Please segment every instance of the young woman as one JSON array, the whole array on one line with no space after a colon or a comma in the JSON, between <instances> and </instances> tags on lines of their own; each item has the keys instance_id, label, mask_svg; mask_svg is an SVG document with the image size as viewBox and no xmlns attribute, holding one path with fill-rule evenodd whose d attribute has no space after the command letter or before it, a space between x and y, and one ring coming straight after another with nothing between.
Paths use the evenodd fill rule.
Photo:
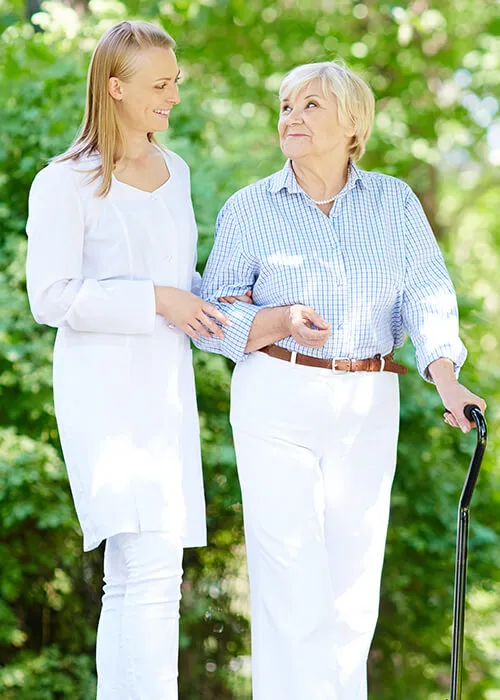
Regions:
<instances>
[{"instance_id":1,"label":"young woman","mask_svg":"<svg viewBox=\"0 0 500 700\"><path fill-rule=\"evenodd\" d=\"M196 229L190 196L189 169L180 157L156 143L154 132L168 130L171 109L180 102L177 83L179 74L172 38L160 28L143 22L123 22L110 29L97 44L89 70L86 112L81 133L67 152L56 158L35 177L29 196L27 281L30 304L36 321L58 328L54 351L54 394L57 422L78 518L83 532L83 551L89 551L105 540L104 591L97 641L98 700L174 700L177 696L178 625L183 546L204 546L206 539L198 422L189 337L224 335L213 319L227 325L226 316L196 295Z\"/></svg>"}]
</instances>

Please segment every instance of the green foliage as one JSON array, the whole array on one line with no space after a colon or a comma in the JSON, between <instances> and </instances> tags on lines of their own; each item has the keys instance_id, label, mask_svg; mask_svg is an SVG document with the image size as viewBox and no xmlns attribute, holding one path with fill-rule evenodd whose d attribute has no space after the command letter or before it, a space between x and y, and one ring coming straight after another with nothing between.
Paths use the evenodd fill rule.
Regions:
<instances>
[{"instance_id":1,"label":"green foliage","mask_svg":"<svg viewBox=\"0 0 500 700\"><path fill-rule=\"evenodd\" d=\"M210 250L216 213L226 198L240 187L282 166L275 129L277 87L284 72L299 63L341 57L368 79L377 97L377 119L362 165L404 178L417 190L444 248L460 298L462 334L470 353L461 380L489 401L490 444L473 507L470 559L466 698L492 700L499 681L497 611L500 600L497 514L500 503L498 440L493 427L498 416L500 350L492 328L500 306L498 275L500 232L489 127L498 119L499 18L494 3L444 0L431 8L426 1L396 6L384 2L257 0L169 0L161 5L145 0L122 3L93 0L89 16L80 17L70 7L48 3L35 19L44 32L36 32L24 21L20 3L0 4L0 123L0 426L0 697L5 700L88 699L95 695L93 656L101 586L102 549L82 556L80 536L60 455L52 403L50 365L53 331L35 326L30 316L24 288L25 223L28 188L36 171L71 142L82 116L86 67L96 39L109 24L130 15L161 21L176 39L184 81L167 140L191 165L194 204L198 220L200 270ZM384 576L380 620L369 663L373 697L382 700L432 700L446 696L450 636L456 506L474 439L443 427L438 394L415 374L412 346L406 345L400 356L413 369L401 382L401 437ZM228 420L230 363L223 358L195 353L206 484L210 547L186 551L181 644L181 697L188 700L250 697L245 671L249 645L241 505Z\"/></svg>"}]
</instances>

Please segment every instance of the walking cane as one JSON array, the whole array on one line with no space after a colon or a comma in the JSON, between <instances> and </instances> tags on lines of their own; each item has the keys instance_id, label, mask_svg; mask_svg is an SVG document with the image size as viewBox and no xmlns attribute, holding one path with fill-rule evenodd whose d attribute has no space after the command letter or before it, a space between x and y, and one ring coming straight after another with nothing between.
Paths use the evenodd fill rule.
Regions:
<instances>
[{"instance_id":1,"label":"walking cane","mask_svg":"<svg viewBox=\"0 0 500 700\"><path fill-rule=\"evenodd\" d=\"M464 407L464 414L469 421L475 422L477 429L477 441L462 492L458 512L458 520L455 575L452 649L450 691L450 700L461 700L462 694L463 651L467 564L470 504L479 473L487 441L487 429L486 422L482 413L478 406L470 404Z\"/></svg>"}]
</instances>

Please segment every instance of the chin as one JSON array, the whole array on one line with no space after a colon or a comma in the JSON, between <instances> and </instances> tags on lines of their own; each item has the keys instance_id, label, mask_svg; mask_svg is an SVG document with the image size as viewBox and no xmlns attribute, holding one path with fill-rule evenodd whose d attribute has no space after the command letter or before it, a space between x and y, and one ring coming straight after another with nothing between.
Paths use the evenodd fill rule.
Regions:
<instances>
[{"instance_id":1,"label":"chin","mask_svg":"<svg viewBox=\"0 0 500 700\"><path fill-rule=\"evenodd\" d=\"M298 158L305 157L309 154L310 148L304 147L305 145L296 143L298 144L287 144L282 150L282 151L286 158L293 160Z\"/></svg>"},{"instance_id":2,"label":"chin","mask_svg":"<svg viewBox=\"0 0 500 700\"><path fill-rule=\"evenodd\" d=\"M167 131L169 127L169 123L167 121L164 125L160 124L161 125L155 125L155 128L152 128L151 131L158 132L163 132Z\"/></svg>"}]
</instances>

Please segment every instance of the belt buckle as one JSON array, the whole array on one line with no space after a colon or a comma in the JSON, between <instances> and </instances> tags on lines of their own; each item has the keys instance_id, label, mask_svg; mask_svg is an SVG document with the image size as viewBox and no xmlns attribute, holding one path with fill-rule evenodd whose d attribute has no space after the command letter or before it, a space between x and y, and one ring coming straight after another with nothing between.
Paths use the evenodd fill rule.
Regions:
<instances>
[{"instance_id":1,"label":"belt buckle","mask_svg":"<svg viewBox=\"0 0 500 700\"><path fill-rule=\"evenodd\" d=\"M338 361L344 361L351 362L351 358L341 357L340 358L336 358L332 360L332 367L331 371L335 374L345 374L349 373L349 370L339 370L335 368L335 363Z\"/></svg>"}]
</instances>

